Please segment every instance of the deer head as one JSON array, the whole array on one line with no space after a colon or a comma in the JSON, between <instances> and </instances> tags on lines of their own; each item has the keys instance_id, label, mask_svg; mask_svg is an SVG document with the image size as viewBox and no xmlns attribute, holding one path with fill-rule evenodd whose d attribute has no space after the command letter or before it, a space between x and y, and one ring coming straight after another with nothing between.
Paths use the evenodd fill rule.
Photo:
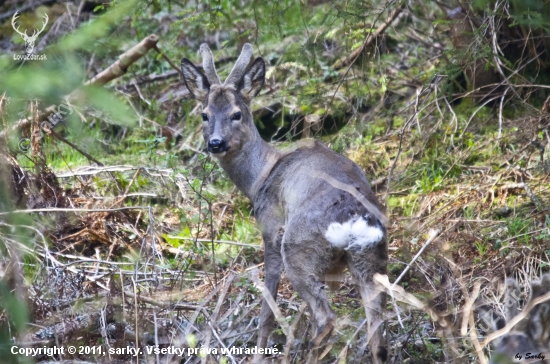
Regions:
<instances>
[{"instance_id":1,"label":"deer head","mask_svg":"<svg viewBox=\"0 0 550 364\"><path fill-rule=\"evenodd\" d=\"M16 22L18 17L18 11L12 16L12 26L15 31L20 34L23 39L25 43L26 53L31 54L34 48L36 39L37 39L38 35L42 33L45 28L47 24L49 19L47 14L44 14L44 20L41 30L34 30L31 36L27 35L27 30L24 32L19 31L19 26L16 26Z\"/></svg>"},{"instance_id":2,"label":"deer head","mask_svg":"<svg viewBox=\"0 0 550 364\"><path fill-rule=\"evenodd\" d=\"M252 57L252 46L246 43L231 72L222 85L215 69L212 52L206 44L202 44L200 49L203 59L204 74L187 59L183 58L181 62L181 67L185 84L193 96L203 103L203 136L210 153L217 158L233 155L241 151L248 142L255 140L260 137L254 124L250 104L252 100L260 91L264 83L265 71L265 63L261 57L256 58L249 68Z\"/></svg>"}]
</instances>

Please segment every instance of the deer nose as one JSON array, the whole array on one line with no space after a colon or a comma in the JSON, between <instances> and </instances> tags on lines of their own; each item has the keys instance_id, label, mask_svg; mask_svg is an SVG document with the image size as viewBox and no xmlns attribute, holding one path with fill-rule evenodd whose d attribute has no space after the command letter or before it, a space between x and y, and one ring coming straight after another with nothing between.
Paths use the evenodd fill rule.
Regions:
<instances>
[{"instance_id":1,"label":"deer nose","mask_svg":"<svg viewBox=\"0 0 550 364\"><path fill-rule=\"evenodd\" d=\"M226 151L230 148L227 145L226 141L223 139L221 139L214 138L209 140L208 145L208 151L211 153L221 153Z\"/></svg>"}]
</instances>

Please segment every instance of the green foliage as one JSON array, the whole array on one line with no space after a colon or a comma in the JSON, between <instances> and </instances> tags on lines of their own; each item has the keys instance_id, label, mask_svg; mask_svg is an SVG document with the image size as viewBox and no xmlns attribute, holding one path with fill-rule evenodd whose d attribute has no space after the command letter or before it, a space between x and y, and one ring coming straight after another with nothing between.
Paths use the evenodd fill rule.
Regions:
<instances>
[{"instance_id":1,"label":"green foliage","mask_svg":"<svg viewBox=\"0 0 550 364\"><path fill-rule=\"evenodd\" d=\"M515 218L508 219L507 222L507 228L508 232L511 236L515 236L520 234L521 233L529 226L530 222L529 220L525 220L521 218L517 217L513 217Z\"/></svg>"},{"instance_id":2,"label":"green foliage","mask_svg":"<svg viewBox=\"0 0 550 364\"><path fill-rule=\"evenodd\" d=\"M343 127L340 131L334 138L331 146L333 150L339 153L342 153L346 151L357 137L357 132L354 128L350 127Z\"/></svg>"},{"instance_id":3,"label":"green foliage","mask_svg":"<svg viewBox=\"0 0 550 364\"><path fill-rule=\"evenodd\" d=\"M481 257L485 256L489 248L489 244L485 243L487 242L476 241L475 245Z\"/></svg>"},{"instance_id":4,"label":"green foliage","mask_svg":"<svg viewBox=\"0 0 550 364\"><path fill-rule=\"evenodd\" d=\"M253 294L261 294L261 292L256 286L253 281L251 281L247 276L243 276L233 284L237 287L243 287L247 288L248 291Z\"/></svg>"},{"instance_id":5,"label":"green foliage","mask_svg":"<svg viewBox=\"0 0 550 364\"><path fill-rule=\"evenodd\" d=\"M532 219L526 219L522 217L515 217L507 220L507 224L506 225L508 233L510 237L518 237L518 241L526 245L529 243L530 238L529 234L525 234L529 231L528 227L532 224Z\"/></svg>"},{"instance_id":6,"label":"green foliage","mask_svg":"<svg viewBox=\"0 0 550 364\"><path fill-rule=\"evenodd\" d=\"M388 205L395 213L399 213L401 215L409 217L413 216L416 207L418 202L418 195L414 194L408 194L407 196L401 197L393 197L393 196L389 198Z\"/></svg>"},{"instance_id":7,"label":"green foliage","mask_svg":"<svg viewBox=\"0 0 550 364\"><path fill-rule=\"evenodd\" d=\"M476 215L476 210L474 205L470 205L463 208L463 215L465 219L474 219Z\"/></svg>"},{"instance_id":8,"label":"green foliage","mask_svg":"<svg viewBox=\"0 0 550 364\"><path fill-rule=\"evenodd\" d=\"M445 171L442 167L442 165L440 165L434 161L431 165L424 169L420 179L416 181L416 187L417 191L422 191L423 193L427 193L438 190L441 187L445 173Z\"/></svg>"}]
</instances>

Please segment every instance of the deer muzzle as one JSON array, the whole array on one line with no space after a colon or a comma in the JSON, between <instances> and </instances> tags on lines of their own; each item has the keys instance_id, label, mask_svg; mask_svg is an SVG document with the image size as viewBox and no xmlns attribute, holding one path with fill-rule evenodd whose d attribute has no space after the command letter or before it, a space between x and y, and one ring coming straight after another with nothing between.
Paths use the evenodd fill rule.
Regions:
<instances>
[{"instance_id":1,"label":"deer muzzle","mask_svg":"<svg viewBox=\"0 0 550 364\"><path fill-rule=\"evenodd\" d=\"M213 154L224 153L229 149L229 147L225 139L213 138L208 141L208 151Z\"/></svg>"}]
</instances>

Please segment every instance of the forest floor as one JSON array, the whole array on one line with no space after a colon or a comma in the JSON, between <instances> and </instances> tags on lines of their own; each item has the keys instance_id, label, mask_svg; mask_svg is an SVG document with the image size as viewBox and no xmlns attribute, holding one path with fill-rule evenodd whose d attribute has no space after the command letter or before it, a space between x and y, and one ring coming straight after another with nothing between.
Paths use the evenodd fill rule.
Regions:
<instances>
[{"instance_id":1,"label":"forest floor","mask_svg":"<svg viewBox=\"0 0 550 364\"><path fill-rule=\"evenodd\" d=\"M526 302L531 282L548 271L550 248L549 112L547 80L535 71L501 81L485 96L458 89L460 82L448 76L459 58L444 14L434 4L385 10L374 6L370 22L391 25L380 34L359 21L341 18L345 6L327 1L273 9L264 4L255 10L271 21L255 19L251 9L234 5L235 19L209 17L210 28L203 25L191 6L168 2L149 4L108 23L120 38L94 34L92 26L103 27L110 13L92 1L58 3L53 0L27 9L21 17L24 26L49 13L49 24L34 52L48 54L51 64L9 68L0 96L0 117L5 131L22 118L38 119L41 111L114 63L119 56L153 32L161 38L157 47L131 65L126 74L73 100L74 111L51 132L38 139L36 130L10 133L6 151L0 151L11 171L11 210L0 211L1 269L9 287L28 305L28 324L13 337L20 346L90 345L99 351L65 355L62 359L95 362L138 362L137 358L116 348L141 348L140 362L247 362L255 337L263 285L263 247L251 204L203 148L199 104L191 99L175 65L183 55L199 64L197 49L204 40L212 45L220 74L226 76L245 40L268 62L266 84L252 109L263 138L281 147L307 137L318 138L362 167L389 216L389 283L398 281L387 307L386 335L392 363L477 362L480 356L490 356L490 344L480 353L474 349L488 334L465 320L482 303L502 314L505 277L515 277L523 288L522 296ZM329 293L339 320L325 351L323 362L364 362L364 313L360 298L349 275ZM304 362L309 350L310 314L283 274L278 297L277 327L270 338L269 347L278 349L269 361ZM11 34L12 10L24 4L15 0L0 6L0 32ZM22 52L22 42L1 34L0 49L7 54ZM539 57L518 59L513 70L525 70L528 64L547 61ZM154 346L184 348L184 354L150 352ZM347 65L349 54L364 46L358 58ZM79 34L95 40L75 47ZM209 6L199 4L200 14L212 14ZM44 355L34 360L52 360Z\"/></svg>"}]
</instances>

